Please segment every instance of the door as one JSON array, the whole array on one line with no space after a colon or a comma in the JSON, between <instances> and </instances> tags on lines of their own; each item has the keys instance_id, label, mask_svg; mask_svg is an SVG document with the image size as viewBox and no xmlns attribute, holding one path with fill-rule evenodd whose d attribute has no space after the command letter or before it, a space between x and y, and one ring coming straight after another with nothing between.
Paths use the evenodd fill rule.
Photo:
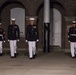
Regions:
<instances>
[{"instance_id":1,"label":"door","mask_svg":"<svg viewBox=\"0 0 76 75\"><path fill-rule=\"evenodd\" d=\"M52 28L52 33L50 34L52 37L53 42L53 46L57 46L61 47L61 14L57 9L53 8L53 18L52 23L50 27L52 27L51 30ZM49 39L51 40L51 38ZM52 41L50 41L50 42L51 42Z\"/></svg>"}]
</instances>

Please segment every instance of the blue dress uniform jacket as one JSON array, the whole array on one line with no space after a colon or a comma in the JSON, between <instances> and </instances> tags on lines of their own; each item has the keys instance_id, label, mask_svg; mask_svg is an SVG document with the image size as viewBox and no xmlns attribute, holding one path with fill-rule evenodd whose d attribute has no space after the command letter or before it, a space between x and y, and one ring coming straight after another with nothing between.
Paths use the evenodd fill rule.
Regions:
<instances>
[{"instance_id":1,"label":"blue dress uniform jacket","mask_svg":"<svg viewBox=\"0 0 76 75\"><path fill-rule=\"evenodd\" d=\"M26 40L31 41L37 41L35 40L39 39L38 33L38 29L36 25L28 25L26 29Z\"/></svg>"},{"instance_id":2,"label":"blue dress uniform jacket","mask_svg":"<svg viewBox=\"0 0 76 75\"><path fill-rule=\"evenodd\" d=\"M15 40L19 39L20 35L20 31L18 25L9 25L8 28L8 40Z\"/></svg>"},{"instance_id":3,"label":"blue dress uniform jacket","mask_svg":"<svg viewBox=\"0 0 76 75\"><path fill-rule=\"evenodd\" d=\"M4 41L5 39L5 34L4 29L1 28L0 31L0 41Z\"/></svg>"},{"instance_id":4,"label":"blue dress uniform jacket","mask_svg":"<svg viewBox=\"0 0 76 75\"><path fill-rule=\"evenodd\" d=\"M68 36L70 37L67 39L71 42L76 42L76 27L70 27L69 29Z\"/></svg>"}]
</instances>

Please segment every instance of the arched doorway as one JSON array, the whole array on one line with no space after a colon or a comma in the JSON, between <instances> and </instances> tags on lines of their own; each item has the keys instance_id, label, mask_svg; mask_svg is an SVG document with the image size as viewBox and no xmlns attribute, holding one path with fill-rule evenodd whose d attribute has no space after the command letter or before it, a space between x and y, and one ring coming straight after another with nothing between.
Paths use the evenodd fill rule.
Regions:
<instances>
[{"instance_id":1,"label":"arched doorway","mask_svg":"<svg viewBox=\"0 0 76 75\"><path fill-rule=\"evenodd\" d=\"M64 24L64 15L65 13L64 13L64 7L59 2L56 1L55 2L50 2L50 9L51 11L50 12L51 13L50 27L51 27L51 31L50 31L50 34L49 34L51 38L50 40L50 46L56 45L59 46L59 47L64 48L65 45L64 43L65 43L65 31L64 28L65 26L64 26L65 24ZM45 36L43 35L43 29L44 29L44 26L43 26L43 17L44 17L43 12L44 11L44 3L41 4L40 6L38 7L38 9L37 9L37 15L39 20L39 25L38 25L40 29L39 31L40 31L40 41L44 44L44 40L43 39L44 37L41 37L42 35ZM60 29L58 28L58 29L57 28L55 32L53 32L54 29L53 29L53 27L56 28L57 27L57 25L61 25L59 26L60 27ZM55 32L57 32L57 30L60 30L60 31L58 31L58 33L57 34L59 34L59 35L54 35L54 33L56 34ZM56 39L56 37L60 37L60 38L58 38L59 39L59 41ZM54 24L55 25L55 27L53 26L53 23L56 23ZM56 15L59 15L58 18L56 18L57 16ZM58 20L58 18L61 20ZM56 20L57 22L54 22ZM55 9L53 9L54 7ZM55 12L57 12L55 13ZM56 25L56 24L58 24ZM52 10L51 9L52 9ZM56 18L56 19L55 18ZM42 25L42 26L41 25ZM60 29L61 29L61 30ZM51 35L50 34L51 34ZM63 36L63 37L62 36ZM54 41L53 41L54 40ZM42 45L43 46L43 45Z\"/></svg>"},{"instance_id":2,"label":"arched doorway","mask_svg":"<svg viewBox=\"0 0 76 75\"><path fill-rule=\"evenodd\" d=\"M17 17L16 22L20 27L20 31L21 35L20 38L21 36L20 41L18 44L18 49L20 50L24 49L22 50L25 50L25 46L27 47L27 45L25 45L25 43L24 39L25 41L25 30L24 32L25 28L25 17L26 13L25 15L26 11L24 10L27 10L24 6L20 1L10 0L12 1L8 0L4 2L0 7L0 16L2 23L4 30L5 28L6 36L6 41L4 47L6 49L10 48L9 47L9 43L7 42L8 38L7 39L8 35L7 37L7 31L8 25L10 25L11 16L12 17L16 16L15 17L16 19ZM13 15L14 12L15 15ZM20 10L21 10L21 11L20 12ZM12 11L13 11L13 12L12 13ZM19 11L19 12L18 13L18 11ZM21 17L21 18L20 19L20 17ZM23 23L22 24L22 22L23 22Z\"/></svg>"},{"instance_id":3,"label":"arched doorway","mask_svg":"<svg viewBox=\"0 0 76 75\"><path fill-rule=\"evenodd\" d=\"M52 43L54 47L55 46L61 47L61 33L62 29L61 31L62 27L61 24L62 26L61 22L62 24L62 17L60 11L55 8L53 8L51 14L50 12L50 16L52 16L50 24L51 25L53 26L50 26L50 46ZM53 13L53 14L52 15L52 13ZM53 19L53 20L52 21L52 19ZM51 39L51 37L52 37L52 38Z\"/></svg>"}]
</instances>

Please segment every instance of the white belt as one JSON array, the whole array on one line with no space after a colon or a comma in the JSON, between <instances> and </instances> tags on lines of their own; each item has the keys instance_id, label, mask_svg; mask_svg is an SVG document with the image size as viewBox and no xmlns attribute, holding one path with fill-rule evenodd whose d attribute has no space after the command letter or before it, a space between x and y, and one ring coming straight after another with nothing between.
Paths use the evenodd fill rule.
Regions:
<instances>
[{"instance_id":1,"label":"white belt","mask_svg":"<svg viewBox=\"0 0 76 75\"><path fill-rule=\"evenodd\" d=\"M76 34L71 34L71 36L76 36Z\"/></svg>"},{"instance_id":2,"label":"white belt","mask_svg":"<svg viewBox=\"0 0 76 75\"><path fill-rule=\"evenodd\" d=\"M3 36L1 33L0 36Z\"/></svg>"}]
</instances>

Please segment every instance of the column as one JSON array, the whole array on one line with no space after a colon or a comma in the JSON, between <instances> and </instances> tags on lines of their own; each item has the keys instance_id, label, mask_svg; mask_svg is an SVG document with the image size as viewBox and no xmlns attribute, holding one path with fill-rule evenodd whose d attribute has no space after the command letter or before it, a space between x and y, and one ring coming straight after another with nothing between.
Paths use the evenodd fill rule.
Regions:
<instances>
[{"instance_id":1,"label":"column","mask_svg":"<svg viewBox=\"0 0 76 75\"><path fill-rule=\"evenodd\" d=\"M43 52L50 52L50 47L49 49L50 43L50 0L44 0L44 45Z\"/></svg>"}]
</instances>

